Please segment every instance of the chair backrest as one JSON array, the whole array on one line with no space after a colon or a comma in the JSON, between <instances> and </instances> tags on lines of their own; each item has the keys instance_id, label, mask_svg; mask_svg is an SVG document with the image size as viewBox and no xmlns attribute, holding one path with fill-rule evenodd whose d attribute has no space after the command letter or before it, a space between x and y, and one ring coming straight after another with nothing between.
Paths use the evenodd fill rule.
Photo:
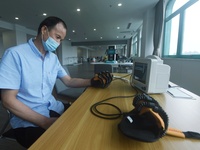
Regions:
<instances>
[{"instance_id":1,"label":"chair backrest","mask_svg":"<svg viewBox=\"0 0 200 150\"><path fill-rule=\"evenodd\" d=\"M64 96L76 99L82 94L85 89L86 88L74 88L68 87L59 79L57 79L55 84L55 88L58 95L64 95ZM66 66L62 67L65 69L68 74L69 76L70 74Z\"/></svg>"},{"instance_id":2,"label":"chair backrest","mask_svg":"<svg viewBox=\"0 0 200 150\"><path fill-rule=\"evenodd\" d=\"M69 89L71 89L65 85L60 79L56 79L56 81L55 85L56 91L58 94L63 91ZM69 76L70 74L68 70L67 67L63 67L67 73Z\"/></svg>"},{"instance_id":3,"label":"chair backrest","mask_svg":"<svg viewBox=\"0 0 200 150\"><path fill-rule=\"evenodd\" d=\"M94 64L94 73L98 73L102 71L107 71L111 73L113 72L113 68L111 64Z\"/></svg>"},{"instance_id":4,"label":"chair backrest","mask_svg":"<svg viewBox=\"0 0 200 150\"><path fill-rule=\"evenodd\" d=\"M1 120L0 125L0 138L4 136L3 135L5 132L9 124L10 118L11 118L10 113L10 112L3 107L1 99L1 88L0 90L0 116Z\"/></svg>"},{"instance_id":5,"label":"chair backrest","mask_svg":"<svg viewBox=\"0 0 200 150\"><path fill-rule=\"evenodd\" d=\"M0 90L0 102L1 100L1 88Z\"/></svg>"},{"instance_id":6,"label":"chair backrest","mask_svg":"<svg viewBox=\"0 0 200 150\"><path fill-rule=\"evenodd\" d=\"M55 85L56 91L58 94L65 90L70 89L70 88L65 85L60 79L56 79L56 81Z\"/></svg>"}]
</instances>

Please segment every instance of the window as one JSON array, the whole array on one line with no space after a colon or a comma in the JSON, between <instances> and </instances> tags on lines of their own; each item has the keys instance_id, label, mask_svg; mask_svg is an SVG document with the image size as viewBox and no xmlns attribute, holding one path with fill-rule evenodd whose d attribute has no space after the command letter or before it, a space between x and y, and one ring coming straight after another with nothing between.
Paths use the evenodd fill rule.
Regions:
<instances>
[{"instance_id":1,"label":"window","mask_svg":"<svg viewBox=\"0 0 200 150\"><path fill-rule=\"evenodd\" d=\"M163 57L187 58L200 58L200 43L199 39L200 33L200 22L198 18L198 16L200 13L200 1L198 0L169 0L168 5L167 3L165 22L164 40L163 47Z\"/></svg>"},{"instance_id":2,"label":"window","mask_svg":"<svg viewBox=\"0 0 200 150\"><path fill-rule=\"evenodd\" d=\"M138 40L137 35L133 37L132 44L132 49L133 47L132 52L132 56L137 56L137 47L138 41L137 43Z\"/></svg>"},{"instance_id":3,"label":"window","mask_svg":"<svg viewBox=\"0 0 200 150\"><path fill-rule=\"evenodd\" d=\"M132 45L131 56L138 56L139 58L141 51L141 45L142 31L142 27L143 26L139 27L137 31L136 30L136 34L132 37Z\"/></svg>"}]
</instances>

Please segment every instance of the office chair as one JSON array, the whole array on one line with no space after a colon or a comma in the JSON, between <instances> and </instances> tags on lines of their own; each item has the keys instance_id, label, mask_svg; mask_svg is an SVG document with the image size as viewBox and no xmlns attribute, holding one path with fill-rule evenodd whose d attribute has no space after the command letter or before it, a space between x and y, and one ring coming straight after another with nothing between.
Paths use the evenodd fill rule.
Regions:
<instances>
[{"instance_id":1,"label":"office chair","mask_svg":"<svg viewBox=\"0 0 200 150\"><path fill-rule=\"evenodd\" d=\"M0 114L2 115L1 118L0 133L0 138L6 138L10 139L15 140L14 133L11 127L9 127L9 124L11 116L10 112L3 107L1 103L2 103L1 100L1 88L0 90Z\"/></svg>"},{"instance_id":2,"label":"office chair","mask_svg":"<svg viewBox=\"0 0 200 150\"><path fill-rule=\"evenodd\" d=\"M5 113L2 113L2 111L8 111L3 108L1 108L2 110L1 110L1 113L2 115L6 115L5 119L6 118L5 121L3 119L1 119L0 138L4 137L4 134L9 124L9 121L10 121L10 115L9 112L8 112L5 114ZM2 118L3 118L3 117Z\"/></svg>"},{"instance_id":3,"label":"office chair","mask_svg":"<svg viewBox=\"0 0 200 150\"><path fill-rule=\"evenodd\" d=\"M113 73L113 69L112 65L108 64L94 64L94 72L95 74L100 72L103 71L109 71L107 72Z\"/></svg>"},{"instance_id":4,"label":"office chair","mask_svg":"<svg viewBox=\"0 0 200 150\"><path fill-rule=\"evenodd\" d=\"M62 100L66 100L70 102L74 102L85 90L85 88L74 88L68 87L62 83L63 82L59 79L57 79L55 85L54 94L53 94L59 101L59 99ZM69 71L68 71L67 67L63 67L69 75L70 75Z\"/></svg>"}]
</instances>

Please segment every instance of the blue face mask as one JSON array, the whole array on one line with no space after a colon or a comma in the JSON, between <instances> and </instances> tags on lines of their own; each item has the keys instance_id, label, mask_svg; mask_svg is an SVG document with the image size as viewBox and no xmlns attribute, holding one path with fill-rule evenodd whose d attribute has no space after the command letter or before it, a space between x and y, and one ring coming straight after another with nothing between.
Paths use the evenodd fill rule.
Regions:
<instances>
[{"instance_id":1,"label":"blue face mask","mask_svg":"<svg viewBox=\"0 0 200 150\"><path fill-rule=\"evenodd\" d=\"M56 50L57 48L60 44L54 40L54 39L49 36L47 40L44 42L42 39L42 41L45 51L51 51L51 52Z\"/></svg>"}]
</instances>

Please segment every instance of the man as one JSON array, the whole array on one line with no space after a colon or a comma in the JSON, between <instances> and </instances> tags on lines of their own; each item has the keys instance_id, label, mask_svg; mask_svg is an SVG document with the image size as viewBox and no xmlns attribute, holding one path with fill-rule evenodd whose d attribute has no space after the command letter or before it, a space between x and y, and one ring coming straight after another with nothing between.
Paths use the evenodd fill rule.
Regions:
<instances>
[{"instance_id":1,"label":"man","mask_svg":"<svg viewBox=\"0 0 200 150\"><path fill-rule=\"evenodd\" d=\"M64 105L60 101L56 101L52 94L51 94L57 77L67 86L72 87L83 87L92 86L101 87L106 78L110 80L106 84L108 85L112 80L109 75L102 75L97 82L96 77L92 79L71 78L61 66L57 57L52 51L56 50L66 35L67 27L64 21L56 17L49 17L42 21L38 29L38 33L35 39L30 39L27 43L12 47L5 51L0 67L0 89L2 89L2 103L13 115L10 122L15 134L17 141L22 145L27 148L42 134L51 126L64 111Z\"/></svg>"}]
</instances>

